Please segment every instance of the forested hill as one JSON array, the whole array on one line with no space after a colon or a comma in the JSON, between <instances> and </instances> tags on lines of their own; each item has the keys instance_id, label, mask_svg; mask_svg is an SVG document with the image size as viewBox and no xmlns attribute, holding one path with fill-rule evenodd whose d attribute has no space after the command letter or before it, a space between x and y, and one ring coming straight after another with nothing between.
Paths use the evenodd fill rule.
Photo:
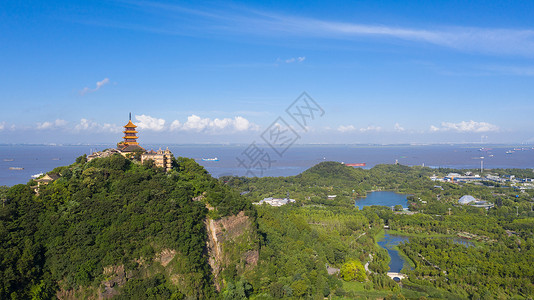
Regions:
<instances>
[{"instance_id":1,"label":"forested hill","mask_svg":"<svg viewBox=\"0 0 534 300\"><path fill-rule=\"evenodd\" d=\"M47 299L57 297L65 299L111 297L126 299L152 298L156 299L211 298L217 293L215 279L222 283L236 279L248 269L247 263L254 265L259 245L256 226L255 212L250 203L236 192L220 184L192 159L182 158L175 159L173 170L166 172L149 164L141 165L118 155L107 158L95 159L89 162L82 156L72 165L58 168L52 171L62 177L47 185L40 187L38 196L32 189L33 181L25 185L16 185L5 191L6 205L0 208L0 299ZM206 224L215 219L223 221L238 214L247 228L242 228L237 234L246 237L227 245L219 245L221 232L210 232ZM215 255L206 248L209 233L220 238L211 246L231 254L219 253ZM239 260L242 253L247 253L248 261ZM211 273L213 268L218 269L220 275Z\"/></svg>"}]
</instances>

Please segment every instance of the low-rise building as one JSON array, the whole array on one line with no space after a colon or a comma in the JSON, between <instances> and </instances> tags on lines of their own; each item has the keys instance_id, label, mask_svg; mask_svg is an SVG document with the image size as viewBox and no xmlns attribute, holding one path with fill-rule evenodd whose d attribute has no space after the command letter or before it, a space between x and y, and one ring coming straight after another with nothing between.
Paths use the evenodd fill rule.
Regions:
<instances>
[{"instance_id":1,"label":"low-rise building","mask_svg":"<svg viewBox=\"0 0 534 300\"><path fill-rule=\"evenodd\" d=\"M293 203L296 202L295 199L285 198L279 198L267 197L269 198L265 198L256 203L252 203L256 205L261 205L264 203L268 204L272 206L278 207L289 203Z\"/></svg>"},{"instance_id":2,"label":"low-rise building","mask_svg":"<svg viewBox=\"0 0 534 300\"><path fill-rule=\"evenodd\" d=\"M150 160L154 161L155 166L164 168L166 172L172 169L172 156L173 158L171 151L167 148L164 152L161 148L157 151L153 151L155 150L148 151L143 154L141 154L141 161L142 163L146 161Z\"/></svg>"}]
</instances>

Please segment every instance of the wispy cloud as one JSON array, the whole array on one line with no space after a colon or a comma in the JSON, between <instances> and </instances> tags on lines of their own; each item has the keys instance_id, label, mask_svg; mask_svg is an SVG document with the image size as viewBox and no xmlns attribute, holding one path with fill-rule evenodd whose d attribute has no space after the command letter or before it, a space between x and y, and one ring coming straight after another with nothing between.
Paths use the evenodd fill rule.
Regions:
<instances>
[{"instance_id":1,"label":"wispy cloud","mask_svg":"<svg viewBox=\"0 0 534 300\"><path fill-rule=\"evenodd\" d=\"M261 35L320 38L331 39L378 38L396 40L403 40L415 43L426 43L467 52L507 55L517 55L534 56L534 29L521 29L491 28L450 26L434 26L415 28L389 25L385 24L378 25L353 22L339 22L330 20L314 18L306 18L239 7L198 10L186 8L182 6L155 2L139 1L125 1L120 3L127 3L132 7L143 9L147 15L156 15L160 18L165 18L167 22L160 22L165 28L156 26L150 27L140 27L134 22L127 24L109 20L101 25L147 31L165 34L192 35L202 33L219 34L223 32L253 35ZM184 17L190 15L195 16L197 20L204 20L201 22L182 26ZM181 26L168 26L169 22L180 22ZM169 28L180 28L175 30L169 30Z\"/></svg>"},{"instance_id":2,"label":"wispy cloud","mask_svg":"<svg viewBox=\"0 0 534 300\"><path fill-rule=\"evenodd\" d=\"M489 132L494 132L499 131L499 127L495 125L485 122L478 122L472 120L468 121L464 121L456 123L448 122L442 122L440 127L435 126L431 124L430 130L431 132L450 131L465 133L469 133L470 132L474 133Z\"/></svg>"},{"instance_id":3,"label":"wispy cloud","mask_svg":"<svg viewBox=\"0 0 534 300\"><path fill-rule=\"evenodd\" d=\"M294 57L283 60L279 59L277 61L279 62L283 62L289 64L297 62L297 63L301 63L306 60L306 57L304 56L300 57Z\"/></svg>"},{"instance_id":4,"label":"wispy cloud","mask_svg":"<svg viewBox=\"0 0 534 300\"><path fill-rule=\"evenodd\" d=\"M88 87L83 88L80 92L80 95L84 95L88 93L96 92L97 91L103 86L109 83L110 82L108 78L104 78L103 80L96 82L96 87L93 89L92 89Z\"/></svg>"},{"instance_id":5,"label":"wispy cloud","mask_svg":"<svg viewBox=\"0 0 534 300\"><path fill-rule=\"evenodd\" d=\"M394 131L399 132L401 132L405 131L405 128L400 125L399 123L395 123L394 127Z\"/></svg>"},{"instance_id":6,"label":"wispy cloud","mask_svg":"<svg viewBox=\"0 0 534 300\"><path fill-rule=\"evenodd\" d=\"M0 131L3 130L4 130L6 124L4 120L3 122L0 122Z\"/></svg>"},{"instance_id":7,"label":"wispy cloud","mask_svg":"<svg viewBox=\"0 0 534 300\"><path fill-rule=\"evenodd\" d=\"M104 132L117 133L121 131L121 127L114 124L105 123L103 124L98 123L94 121L88 119L82 118L79 123L74 126L74 131L79 131Z\"/></svg>"},{"instance_id":8,"label":"wispy cloud","mask_svg":"<svg viewBox=\"0 0 534 300\"><path fill-rule=\"evenodd\" d=\"M379 126L370 125L370 126L364 128L360 128L359 131L362 132L366 132L373 131L377 132L382 130L383 129Z\"/></svg>"}]
</instances>

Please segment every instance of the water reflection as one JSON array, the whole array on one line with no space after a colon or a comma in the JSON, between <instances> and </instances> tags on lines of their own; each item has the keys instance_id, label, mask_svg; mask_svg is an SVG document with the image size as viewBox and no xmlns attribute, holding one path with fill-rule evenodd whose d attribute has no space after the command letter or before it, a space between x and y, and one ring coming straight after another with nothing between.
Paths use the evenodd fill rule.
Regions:
<instances>
[{"instance_id":1,"label":"water reflection","mask_svg":"<svg viewBox=\"0 0 534 300\"><path fill-rule=\"evenodd\" d=\"M395 235L391 235L386 232L384 238L378 242L379 245L387 250L389 255L391 259L389 265L389 272L400 272L404 266L406 262L405 260L394 247L398 245L399 243L410 239L405 236Z\"/></svg>"},{"instance_id":2,"label":"water reflection","mask_svg":"<svg viewBox=\"0 0 534 300\"><path fill-rule=\"evenodd\" d=\"M403 194L399 194L394 192L384 191L379 191L375 192L367 193L367 197L363 198L359 198L355 200L355 205L361 209L366 206L378 205L390 207L394 207L396 205L400 205L404 208L408 207L407 195Z\"/></svg>"}]
</instances>

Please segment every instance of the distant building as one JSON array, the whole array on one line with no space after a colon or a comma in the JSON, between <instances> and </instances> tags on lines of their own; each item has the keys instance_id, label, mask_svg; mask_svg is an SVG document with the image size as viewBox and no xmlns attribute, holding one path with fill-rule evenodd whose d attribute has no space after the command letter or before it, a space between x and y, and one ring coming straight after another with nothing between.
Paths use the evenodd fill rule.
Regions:
<instances>
[{"instance_id":1,"label":"distant building","mask_svg":"<svg viewBox=\"0 0 534 300\"><path fill-rule=\"evenodd\" d=\"M477 199L470 195L465 195L461 197L458 202L462 205L468 205L474 207L483 208L488 209L494 207L494 205L486 201L481 200L477 200Z\"/></svg>"},{"instance_id":2,"label":"distant building","mask_svg":"<svg viewBox=\"0 0 534 300\"><path fill-rule=\"evenodd\" d=\"M280 198L276 198L270 197L269 198L265 198L256 203L252 203L256 205L261 205L264 203L266 203L272 206L278 207L289 203L293 203L296 202L295 199L283 198L285 199Z\"/></svg>"},{"instance_id":3,"label":"distant building","mask_svg":"<svg viewBox=\"0 0 534 300\"><path fill-rule=\"evenodd\" d=\"M103 151L92 153L87 157L88 161L97 158L109 157L114 154L120 154L126 157L131 157L136 154L140 154L139 160L143 163L149 160L153 161L156 167L160 167L168 171L172 169L172 161L173 155L168 148L164 151L160 149L157 151L152 150L148 151L141 147L137 141L138 137L137 135L138 131L136 130L137 126L131 121L131 112L130 114L128 123L124 127L124 140L118 143L116 149L107 149Z\"/></svg>"},{"instance_id":4,"label":"distant building","mask_svg":"<svg viewBox=\"0 0 534 300\"><path fill-rule=\"evenodd\" d=\"M463 195L459 200L459 204L465 205L470 203L478 201L477 200L477 199L470 195Z\"/></svg>"}]
</instances>

